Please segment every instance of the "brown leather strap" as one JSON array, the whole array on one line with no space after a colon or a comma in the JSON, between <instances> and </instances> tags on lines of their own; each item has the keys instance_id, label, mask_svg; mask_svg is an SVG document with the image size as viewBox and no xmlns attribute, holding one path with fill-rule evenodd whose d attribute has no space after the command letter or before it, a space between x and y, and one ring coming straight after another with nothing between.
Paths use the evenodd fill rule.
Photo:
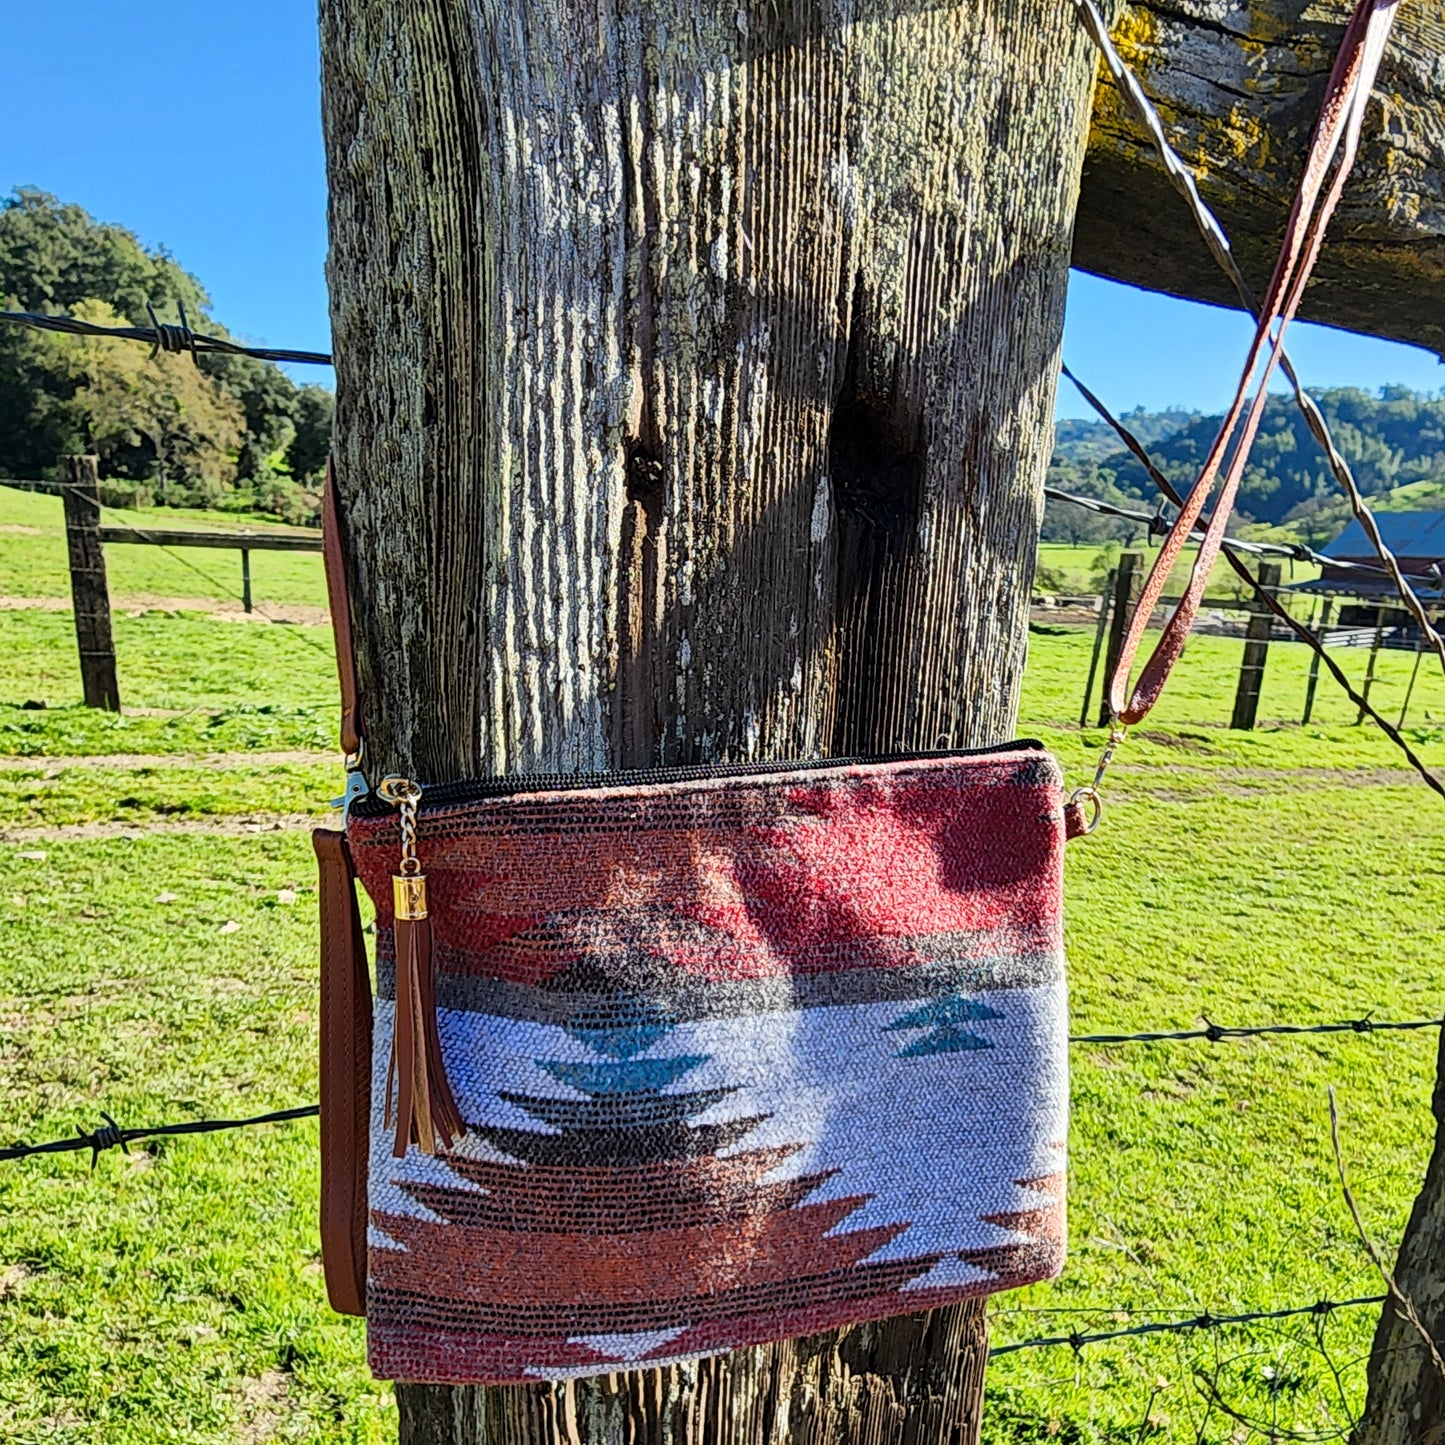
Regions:
<instances>
[{"instance_id":1,"label":"brown leather strap","mask_svg":"<svg viewBox=\"0 0 1445 1445\"><path fill-rule=\"evenodd\" d=\"M343 539L341 530L332 462L328 457L327 471L322 500L323 556L329 607L332 622L342 703L340 738L343 751L351 757L360 753L362 735L361 696L357 685Z\"/></svg>"},{"instance_id":2,"label":"brown leather strap","mask_svg":"<svg viewBox=\"0 0 1445 1445\"><path fill-rule=\"evenodd\" d=\"M1110 683L1109 704L1119 724L1138 723L1155 704L1187 640L1220 547L1267 398L1268 382L1283 350L1285 331L1295 315L1323 241L1325 229L1355 158L1364 111L1400 0L1358 0L1332 71L1323 106L1254 337L1231 407L1197 478L1157 556L1129 624ZM1130 694L1129 675L1152 614L1212 492L1226 457L1228 464L1185 591ZM1249 387L1262 355L1266 359L1256 392L1246 414ZM1320 195L1335 155L1340 157L1327 191Z\"/></svg>"},{"instance_id":3,"label":"brown leather strap","mask_svg":"<svg viewBox=\"0 0 1445 1445\"><path fill-rule=\"evenodd\" d=\"M367 1195L372 1037L372 1003L369 973L356 896L354 867L344 833L320 828L312 833L318 863L321 940L320 1074L321 1230L323 1266L329 1300L334 1310L345 1314L364 1315L367 1271Z\"/></svg>"}]
</instances>

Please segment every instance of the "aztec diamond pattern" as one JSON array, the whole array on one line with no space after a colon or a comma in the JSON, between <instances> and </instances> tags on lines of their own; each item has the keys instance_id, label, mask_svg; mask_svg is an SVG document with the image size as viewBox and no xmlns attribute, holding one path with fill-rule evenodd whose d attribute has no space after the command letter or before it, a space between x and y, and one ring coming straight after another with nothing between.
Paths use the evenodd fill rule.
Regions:
<instances>
[{"instance_id":1,"label":"aztec diamond pattern","mask_svg":"<svg viewBox=\"0 0 1445 1445\"><path fill-rule=\"evenodd\" d=\"M390 883L397 833L392 820L352 819L353 852L377 910L379 978L370 1170L369 1351L381 1377L460 1383L555 1378L668 1362L938 1305L1052 1276L1062 1267L1067 1113L1064 979L1059 910L1063 827L1058 770L1042 752L1020 751L649 786L522 794L422 812L420 848L432 898L441 1051L468 1133L449 1154L394 1159L380 1115L392 1022Z\"/></svg>"}]
</instances>

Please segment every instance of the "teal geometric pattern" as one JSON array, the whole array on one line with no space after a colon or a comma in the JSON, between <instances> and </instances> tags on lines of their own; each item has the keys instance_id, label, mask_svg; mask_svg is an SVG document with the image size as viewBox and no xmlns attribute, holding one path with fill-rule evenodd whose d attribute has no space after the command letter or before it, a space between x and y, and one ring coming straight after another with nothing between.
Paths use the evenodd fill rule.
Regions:
<instances>
[{"instance_id":1,"label":"teal geometric pattern","mask_svg":"<svg viewBox=\"0 0 1445 1445\"><path fill-rule=\"evenodd\" d=\"M501 1090L498 1096L547 1126L546 1133L483 1124L478 1131L511 1156L538 1165L580 1164L590 1167L636 1167L715 1154L737 1142L763 1121L760 1116L701 1125L694 1120L736 1092L735 1085L671 1093L684 1076L708 1061L708 1055L689 1052L662 1058L639 1057L674 1033L678 1022L652 999L616 993L601 1006L575 1013L563 1026L568 1035L595 1054L589 1060L533 1059L539 1068L585 1098L558 1098Z\"/></svg>"},{"instance_id":2,"label":"teal geometric pattern","mask_svg":"<svg viewBox=\"0 0 1445 1445\"><path fill-rule=\"evenodd\" d=\"M1004 1015L986 1005L956 994L931 1000L884 1027L889 1031L926 1029L927 1033L898 1051L898 1057L918 1057L937 1054L988 1049L994 1047L989 1041L967 1030L964 1025L973 1022L1002 1019Z\"/></svg>"}]
</instances>

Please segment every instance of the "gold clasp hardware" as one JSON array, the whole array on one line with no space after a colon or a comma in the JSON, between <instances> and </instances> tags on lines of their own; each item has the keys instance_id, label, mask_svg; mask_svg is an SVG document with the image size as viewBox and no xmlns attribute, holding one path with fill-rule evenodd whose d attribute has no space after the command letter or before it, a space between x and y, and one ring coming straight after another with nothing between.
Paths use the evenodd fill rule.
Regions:
<instances>
[{"instance_id":1,"label":"gold clasp hardware","mask_svg":"<svg viewBox=\"0 0 1445 1445\"><path fill-rule=\"evenodd\" d=\"M421 787L411 780L400 776L388 776L382 780L377 789L378 795L386 802L398 808L401 837L401 852L400 875L405 878L421 877L421 867L416 847L417 831L417 807L422 797Z\"/></svg>"},{"instance_id":2,"label":"gold clasp hardware","mask_svg":"<svg viewBox=\"0 0 1445 1445\"><path fill-rule=\"evenodd\" d=\"M1086 835L1092 833L1098 826L1102 816L1103 808L1102 783L1118 749L1126 739L1127 729L1116 720L1111 725L1108 740L1098 760L1092 783L1075 789L1070 798L1070 803L1082 807L1087 805L1089 812L1082 832Z\"/></svg>"},{"instance_id":3,"label":"gold clasp hardware","mask_svg":"<svg viewBox=\"0 0 1445 1445\"><path fill-rule=\"evenodd\" d=\"M420 874L393 875L393 893L394 913L395 919L416 922L428 917L426 877Z\"/></svg>"}]
</instances>

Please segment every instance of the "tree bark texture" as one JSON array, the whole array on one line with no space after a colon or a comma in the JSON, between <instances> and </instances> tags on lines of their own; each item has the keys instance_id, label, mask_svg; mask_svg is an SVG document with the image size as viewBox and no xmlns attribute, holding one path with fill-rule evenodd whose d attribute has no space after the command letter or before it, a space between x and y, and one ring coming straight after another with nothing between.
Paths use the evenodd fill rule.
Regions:
<instances>
[{"instance_id":1,"label":"tree bark texture","mask_svg":"<svg viewBox=\"0 0 1445 1445\"><path fill-rule=\"evenodd\" d=\"M1160 111L1174 144L1198 176L1201 192L1222 220L1252 286L1262 292L1274 261L1328 75L1351 4L1346 0L1147 0L1130 6L1113 33L1117 45ZM1445 11L1437 0L1403 0L1366 119L1362 148L1301 311L1303 317L1445 351ZM1167 180L1149 144L1106 77L1096 99L1074 243L1074 263L1084 270L1175 295L1237 306L1232 286L1210 256L1182 199Z\"/></svg>"},{"instance_id":2,"label":"tree bark texture","mask_svg":"<svg viewBox=\"0 0 1445 1445\"><path fill-rule=\"evenodd\" d=\"M1445 1436L1445 1382L1414 1327L1392 1301L1385 1305L1376 1332L1369 1364L1369 1386L1364 1416L1351 1438L1354 1445L1438 1445ZM1445 1356L1445 1190L1445 1037L1443 1033L1432 1105L1437 1127L1434 1149L1421 1192L1417 1197L1393 1271L1398 1285L1413 1304L1422 1324Z\"/></svg>"},{"instance_id":3,"label":"tree bark texture","mask_svg":"<svg viewBox=\"0 0 1445 1445\"><path fill-rule=\"evenodd\" d=\"M348 527L370 773L422 778L824 755L998 742L1013 731L1054 395L1073 215L1089 115L1094 60L1065 0L583 3L579 0L322 0L323 94L331 196L331 289L338 378L336 473ZM973 1304L681 1366L551 1385L478 1389L399 1387L403 1439L415 1442L934 1442L975 1438L986 1347L982 1305Z\"/></svg>"}]
</instances>

